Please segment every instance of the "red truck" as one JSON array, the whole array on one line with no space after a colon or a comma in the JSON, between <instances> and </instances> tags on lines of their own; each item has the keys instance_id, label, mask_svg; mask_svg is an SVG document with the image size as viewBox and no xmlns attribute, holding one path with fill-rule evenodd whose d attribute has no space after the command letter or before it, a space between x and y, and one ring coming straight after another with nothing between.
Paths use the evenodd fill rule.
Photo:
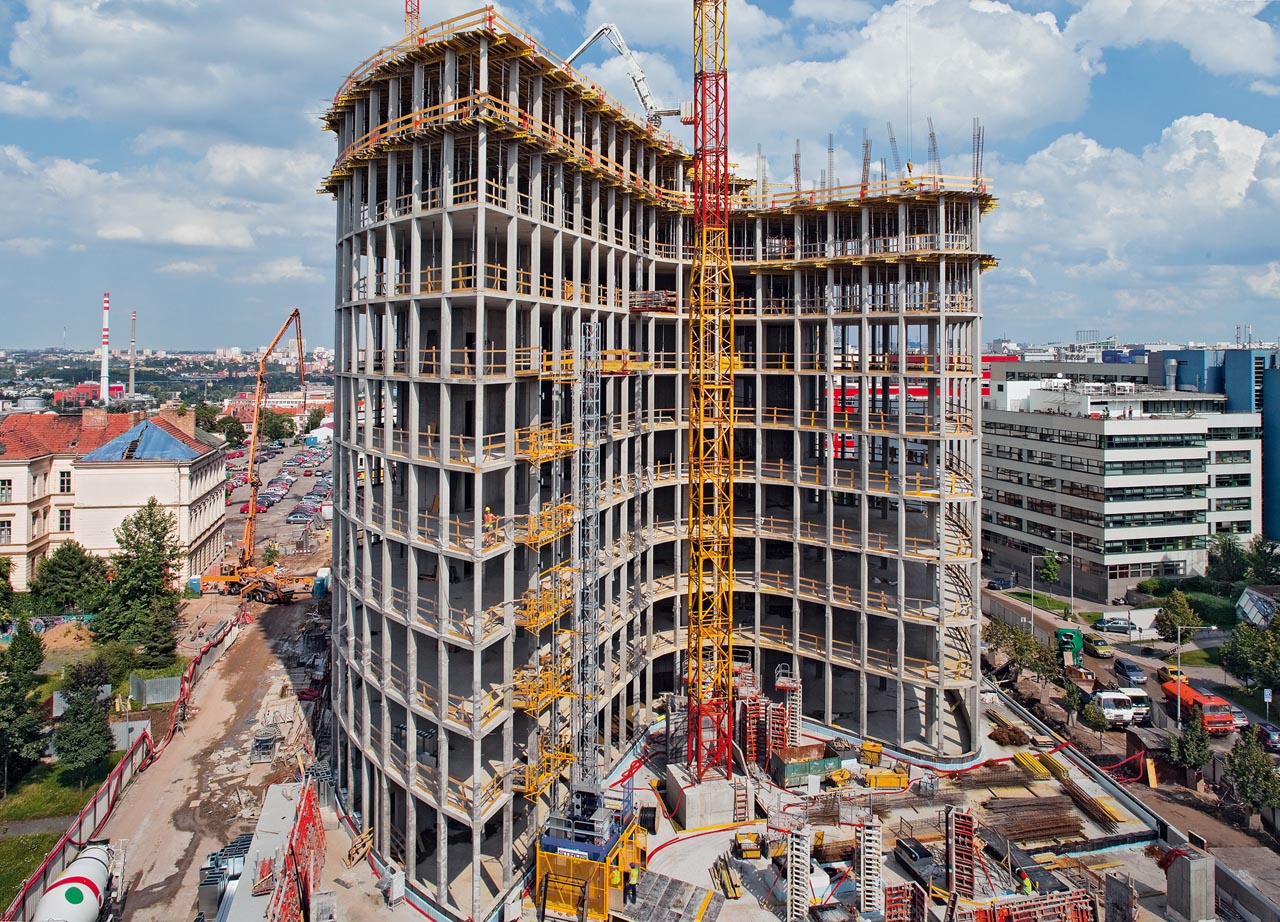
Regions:
<instances>
[{"instance_id":1,"label":"red truck","mask_svg":"<svg viewBox=\"0 0 1280 922\"><path fill-rule=\"evenodd\" d=\"M1236 730L1229 703L1225 699L1208 693L1181 682L1166 682L1161 686L1166 696L1166 702L1170 713L1175 713L1181 703L1182 720L1187 720L1196 706L1200 707L1202 716L1202 726L1211 735L1226 735Z\"/></svg>"}]
</instances>

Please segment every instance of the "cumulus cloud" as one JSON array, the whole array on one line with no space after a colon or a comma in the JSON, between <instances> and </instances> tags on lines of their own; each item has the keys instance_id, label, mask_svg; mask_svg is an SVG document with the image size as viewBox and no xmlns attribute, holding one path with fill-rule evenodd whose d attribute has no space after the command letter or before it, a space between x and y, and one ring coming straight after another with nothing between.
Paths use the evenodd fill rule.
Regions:
<instances>
[{"instance_id":1,"label":"cumulus cloud","mask_svg":"<svg viewBox=\"0 0 1280 922\"><path fill-rule=\"evenodd\" d=\"M1070 18L1064 33L1069 39L1095 54L1108 47L1127 48L1150 42L1170 42L1184 47L1196 63L1215 74L1247 74L1270 75L1280 72L1280 36L1272 26L1256 17L1267 5L1265 0L1086 0L1082 8Z\"/></svg>"},{"instance_id":2,"label":"cumulus cloud","mask_svg":"<svg viewBox=\"0 0 1280 922\"><path fill-rule=\"evenodd\" d=\"M214 272L214 267L211 263L198 261L184 260L178 260L161 265L156 271L166 274L185 276L206 274Z\"/></svg>"},{"instance_id":3,"label":"cumulus cloud","mask_svg":"<svg viewBox=\"0 0 1280 922\"><path fill-rule=\"evenodd\" d=\"M23 84L0 83L0 113L8 115L31 117L56 117L71 113L59 109L52 94Z\"/></svg>"},{"instance_id":4,"label":"cumulus cloud","mask_svg":"<svg viewBox=\"0 0 1280 922\"><path fill-rule=\"evenodd\" d=\"M314 282L322 279L324 274L312 267L304 265L301 259L295 256L290 256L267 261L259 265L240 281L253 284L272 284L291 281Z\"/></svg>"},{"instance_id":5,"label":"cumulus cloud","mask_svg":"<svg viewBox=\"0 0 1280 922\"><path fill-rule=\"evenodd\" d=\"M1103 145L1082 133L1065 134L1023 162L993 165L1002 206L989 220L985 241L1004 262L989 278L987 299L997 320L1001 309L1036 310L1046 324L1078 316L1092 316L1134 336L1179 315L1203 324L1206 310L1243 310L1259 296L1276 297L1280 292L1277 263L1264 264L1266 250L1259 248L1277 222L1280 200L1266 176L1280 176L1280 138L1232 120L1206 114L1178 118L1137 154Z\"/></svg>"}]
</instances>

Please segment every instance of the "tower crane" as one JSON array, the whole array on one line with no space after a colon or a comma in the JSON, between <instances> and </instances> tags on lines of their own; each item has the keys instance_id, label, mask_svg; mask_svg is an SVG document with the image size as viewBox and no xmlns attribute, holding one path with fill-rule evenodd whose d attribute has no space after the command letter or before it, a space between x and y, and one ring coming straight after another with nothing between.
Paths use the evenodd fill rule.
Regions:
<instances>
[{"instance_id":1,"label":"tower crane","mask_svg":"<svg viewBox=\"0 0 1280 922\"><path fill-rule=\"evenodd\" d=\"M603 36L607 38L628 67L629 75L645 113L647 123L654 128L660 127L663 117L680 115L680 109L663 109L649 89L646 75L635 56L626 43L618 26L612 23L605 23L600 26L566 58L565 63L571 65Z\"/></svg>"},{"instance_id":2,"label":"tower crane","mask_svg":"<svg viewBox=\"0 0 1280 922\"><path fill-rule=\"evenodd\" d=\"M732 774L732 726L733 470L734 364L733 282L728 238L730 202L726 43L726 0L694 0L695 91L693 106L694 139L693 198L694 253L690 285L689 347L689 568L687 630L686 693L688 697L687 753L690 772L696 781Z\"/></svg>"},{"instance_id":3,"label":"tower crane","mask_svg":"<svg viewBox=\"0 0 1280 922\"><path fill-rule=\"evenodd\" d=\"M412 38L421 30L420 11L420 0L405 0L405 20L406 38Z\"/></svg>"}]
</instances>

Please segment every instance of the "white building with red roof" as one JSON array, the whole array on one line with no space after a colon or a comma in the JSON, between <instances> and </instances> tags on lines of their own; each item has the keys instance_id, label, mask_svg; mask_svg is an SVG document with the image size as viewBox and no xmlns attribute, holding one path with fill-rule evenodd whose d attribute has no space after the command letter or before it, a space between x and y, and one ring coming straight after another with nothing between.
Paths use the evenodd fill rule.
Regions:
<instances>
[{"instance_id":1,"label":"white building with red roof","mask_svg":"<svg viewBox=\"0 0 1280 922\"><path fill-rule=\"evenodd\" d=\"M169 410L148 419L137 413L110 414L100 409L86 409L82 415L15 414L0 420L0 554L12 560L11 581L15 590L26 591L38 561L64 542L76 540L94 553L107 557L117 549L113 531L152 496L176 516L178 537L184 556L180 579L199 574L222 558L225 551L225 453L221 438L195 429L193 414L179 416Z\"/></svg>"}]
</instances>

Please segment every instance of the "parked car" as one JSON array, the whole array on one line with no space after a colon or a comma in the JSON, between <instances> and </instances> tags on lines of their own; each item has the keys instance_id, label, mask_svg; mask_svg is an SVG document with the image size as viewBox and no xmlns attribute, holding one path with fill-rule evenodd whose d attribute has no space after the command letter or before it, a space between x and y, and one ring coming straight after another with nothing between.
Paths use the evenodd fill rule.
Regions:
<instances>
[{"instance_id":1,"label":"parked car","mask_svg":"<svg viewBox=\"0 0 1280 922\"><path fill-rule=\"evenodd\" d=\"M1113 667L1114 672L1122 685L1145 685L1148 681L1148 675L1134 662L1124 658L1116 658Z\"/></svg>"},{"instance_id":2,"label":"parked car","mask_svg":"<svg viewBox=\"0 0 1280 922\"><path fill-rule=\"evenodd\" d=\"M250 504L246 502L240 506L240 512L243 514L247 514L250 508ZM266 512L267 506L260 501L257 505L257 513Z\"/></svg>"},{"instance_id":3,"label":"parked car","mask_svg":"<svg viewBox=\"0 0 1280 922\"><path fill-rule=\"evenodd\" d=\"M1085 634L1082 639L1084 652L1092 656L1100 658L1113 658L1115 654L1114 648L1110 645L1106 639L1096 634Z\"/></svg>"},{"instance_id":4,"label":"parked car","mask_svg":"<svg viewBox=\"0 0 1280 922\"><path fill-rule=\"evenodd\" d=\"M314 513L296 511L289 514L286 519L286 524L306 524L311 522L314 517Z\"/></svg>"},{"instance_id":5,"label":"parked car","mask_svg":"<svg viewBox=\"0 0 1280 922\"><path fill-rule=\"evenodd\" d=\"M1012 580L1005 578L996 578L987 581L987 589L998 590L1007 590L1012 588L1013 584Z\"/></svg>"},{"instance_id":6,"label":"parked car","mask_svg":"<svg viewBox=\"0 0 1280 922\"><path fill-rule=\"evenodd\" d=\"M1261 722L1255 725L1254 729L1258 739L1263 748L1272 753L1280 753L1280 728L1273 724L1265 722Z\"/></svg>"},{"instance_id":7,"label":"parked car","mask_svg":"<svg viewBox=\"0 0 1280 922\"><path fill-rule=\"evenodd\" d=\"M1249 718L1245 711L1237 706L1231 705L1231 714L1235 727L1237 731L1242 731L1248 728L1250 724Z\"/></svg>"},{"instance_id":8,"label":"parked car","mask_svg":"<svg viewBox=\"0 0 1280 922\"><path fill-rule=\"evenodd\" d=\"M1141 630L1138 626L1131 621L1117 618L1102 618L1093 624L1093 628L1098 631L1117 633L1135 633Z\"/></svg>"},{"instance_id":9,"label":"parked car","mask_svg":"<svg viewBox=\"0 0 1280 922\"><path fill-rule=\"evenodd\" d=\"M1169 682L1187 682L1188 678L1176 666L1165 663L1161 665L1157 671L1157 678L1160 683Z\"/></svg>"}]
</instances>

